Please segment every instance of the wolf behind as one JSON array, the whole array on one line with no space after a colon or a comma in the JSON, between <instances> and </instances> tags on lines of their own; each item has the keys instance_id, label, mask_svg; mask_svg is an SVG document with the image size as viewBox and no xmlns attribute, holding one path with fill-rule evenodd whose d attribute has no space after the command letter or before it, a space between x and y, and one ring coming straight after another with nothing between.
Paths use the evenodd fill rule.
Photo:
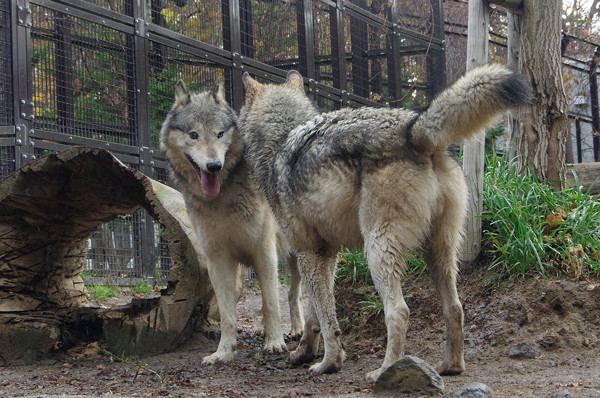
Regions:
<instances>
[{"instance_id":1,"label":"wolf behind","mask_svg":"<svg viewBox=\"0 0 600 398\"><path fill-rule=\"evenodd\" d=\"M209 277L217 299L221 321L221 336L217 351L203 359L203 365L233 360L237 334L235 306L240 292L236 285L236 281L242 269L240 264L252 266L261 286L263 306L263 321L265 329L265 352L285 351L278 300L277 247L284 254L285 248L278 236L278 227L268 203L255 181L249 174L249 168L243 157L243 145L236 126L237 120L235 113L226 103L222 83L215 90L192 95L183 82L179 81L176 86L174 104L162 126L160 146L166 155L171 167L171 178L183 195L192 226L203 252L206 256ZM300 292L300 278L295 265L290 262L291 277L290 306L293 336L298 336L302 333L303 321Z\"/></svg>"},{"instance_id":2,"label":"wolf behind","mask_svg":"<svg viewBox=\"0 0 600 398\"><path fill-rule=\"evenodd\" d=\"M382 366L366 376L373 381L403 355L409 311L402 294L401 279L406 269L406 257L411 249L421 248L435 288L440 293L447 330L445 355L436 369L442 374L458 374L464 370L463 339L463 312L456 288L457 256L465 214L467 188L460 167L447 153L447 145L473 136L508 108L529 102L532 96L530 87L523 77L499 65L491 65L471 71L435 99L427 110L420 114L410 110L374 108L346 109L319 114L304 92L303 78L296 72L288 73L287 81L280 85L261 84L245 73L246 102L239 119L240 132L246 145L247 157L272 206L280 226L298 253L298 265L308 291L310 302L303 336L296 350L290 354L291 362L297 364L313 361L322 333L325 347L324 359L309 369L315 374L339 371L345 357L336 315L333 291L336 255L340 247L363 247L374 283L383 302L387 332L387 348Z\"/></svg>"}]
</instances>

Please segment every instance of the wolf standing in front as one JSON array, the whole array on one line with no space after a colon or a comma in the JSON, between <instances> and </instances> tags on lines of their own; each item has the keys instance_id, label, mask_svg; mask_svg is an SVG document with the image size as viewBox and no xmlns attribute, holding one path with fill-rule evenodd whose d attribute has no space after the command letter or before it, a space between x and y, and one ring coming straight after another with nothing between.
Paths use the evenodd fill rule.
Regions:
<instances>
[{"instance_id":1,"label":"wolf standing in front","mask_svg":"<svg viewBox=\"0 0 600 398\"><path fill-rule=\"evenodd\" d=\"M239 119L240 132L246 145L247 157L272 206L279 223L298 253L298 263L310 300L304 333L297 349L289 355L291 362L297 364L313 361L322 332L325 348L323 360L310 368L311 373L318 374L339 371L345 357L335 310L333 291L336 256L340 247L364 247L372 278L383 302L387 332L387 348L382 367L367 374L372 381L403 355L409 310L402 295L401 283L409 250L421 247L434 285L441 297L447 329L446 349L443 360L436 368L442 374L459 374L465 369L463 350L463 310L456 290L457 254L465 213L467 188L459 165L447 154L447 146L473 136L508 108L530 102L531 90L524 78L499 65L491 65L471 71L435 99L427 110L420 114L410 110L373 108L347 109L319 114L305 94L302 77L296 72L290 72L285 83L278 85L263 85L245 74L246 102Z\"/></svg>"},{"instance_id":2,"label":"wolf standing in front","mask_svg":"<svg viewBox=\"0 0 600 398\"><path fill-rule=\"evenodd\" d=\"M192 226L203 252L206 256L209 277L217 299L221 321L221 337L217 351L203 359L203 364L231 361L234 356L237 335L235 306L240 293L235 282L243 269L240 264L252 266L258 277L261 288L263 304L263 320L265 328L265 352L281 352L286 350L282 332L278 298L277 249L285 250L272 212L263 194L254 180L249 174L249 168L243 157L243 147L236 124L236 115L226 102L222 83L215 91L192 95L183 82L178 81L175 92L175 102L162 127L161 134L161 148L165 153L171 166L171 177L183 194ZM300 335L303 325L300 291L300 278L295 264L290 264L291 275L290 304L292 335Z\"/></svg>"}]
</instances>

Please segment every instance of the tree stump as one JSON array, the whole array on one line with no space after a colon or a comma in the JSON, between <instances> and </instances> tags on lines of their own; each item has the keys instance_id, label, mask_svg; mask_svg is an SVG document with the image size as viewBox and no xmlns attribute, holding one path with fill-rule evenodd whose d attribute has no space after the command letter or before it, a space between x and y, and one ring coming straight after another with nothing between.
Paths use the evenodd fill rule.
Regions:
<instances>
[{"instance_id":1,"label":"tree stump","mask_svg":"<svg viewBox=\"0 0 600 398\"><path fill-rule=\"evenodd\" d=\"M70 336L78 336L78 330L92 331L103 337L116 354L149 354L172 348L182 337L183 331L197 308L202 308L201 317L205 317L213 295L204 259L193 247L193 236L181 194L175 190L149 178L136 170L126 166L108 152L96 148L76 147L63 152L46 156L25 166L0 183L0 362L13 363L32 361L70 343ZM167 288L162 292L160 298L147 301L135 300L125 308L109 309L92 308L88 302L86 289L80 274L86 263L89 237L103 224L120 215L130 214L144 207L165 229L164 239L170 243L169 250L173 263Z\"/></svg>"}]
</instances>

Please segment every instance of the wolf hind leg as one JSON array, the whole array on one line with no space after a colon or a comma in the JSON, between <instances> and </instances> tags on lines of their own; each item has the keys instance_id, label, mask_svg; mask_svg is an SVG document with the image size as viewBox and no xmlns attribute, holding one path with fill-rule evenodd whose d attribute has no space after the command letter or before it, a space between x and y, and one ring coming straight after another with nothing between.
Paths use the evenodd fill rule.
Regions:
<instances>
[{"instance_id":1,"label":"wolf hind leg","mask_svg":"<svg viewBox=\"0 0 600 398\"><path fill-rule=\"evenodd\" d=\"M244 268L241 265L231 259L223 259L221 258L216 261L208 258L207 265L210 280L216 296L219 309L221 335L217 351L210 355L203 357L202 365L209 365L228 362L233 360L237 343L236 313L235 308L239 295L238 289L231 286L237 286L238 276Z\"/></svg>"},{"instance_id":2,"label":"wolf hind leg","mask_svg":"<svg viewBox=\"0 0 600 398\"><path fill-rule=\"evenodd\" d=\"M404 299L401 285L401 281L406 265L405 261L407 249L402 246L402 241L396 234L378 232L374 234L366 234L365 243L365 253L373 281L384 305L385 322L387 331L387 345L384 360L380 368L368 373L367 380L373 382L388 368L402 357L405 349L405 342L409 316L410 311Z\"/></svg>"},{"instance_id":3,"label":"wolf hind leg","mask_svg":"<svg viewBox=\"0 0 600 398\"><path fill-rule=\"evenodd\" d=\"M290 353L290 364L297 365L310 362L317 356L320 341L321 331L315 308L314 307L312 301L307 302L306 317L304 325L304 331L301 335L301 338L297 347L294 351Z\"/></svg>"},{"instance_id":4,"label":"wolf hind leg","mask_svg":"<svg viewBox=\"0 0 600 398\"><path fill-rule=\"evenodd\" d=\"M312 374L317 375L336 372L340 370L345 357L340 337L341 333L336 315L334 293L333 295L336 253L330 253L323 255L308 251L298 252L298 262L305 284L309 298L318 319L324 342L324 356L322 361L311 366L309 370ZM305 327L305 334L309 332L309 321ZM306 338L313 339L316 333L312 332L313 336Z\"/></svg>"},{"instance_id":5,"label":"wolf hind leg","mask_svg":"<svg viewBox=\"0 0 600 398\"><path fill-rule=\"evenodd\" d=\"M455 225L462 225L462 221L456 221L456 224L441 223L433 221L431 234L425 246L424 257L431 275L433 284L440 295L446 326L446 346L443 361L435 367L440 375L454 375L462 373L465 369L464 354L464 320L463 309L459 299L456 285L457 265L456 247L460 238L460 232Z\"/></svg>"},{"instance_id":6,"label":"wolf hind leg","mask_svg":"<svg viewBox=\"0 0 600 398\"><path fill-rule=\"evenodd\" d=\"M253 268L257 275L261 290L263 321L265 332L265 342L264 351L268 353L275 353L288 351L283 338L281 315L279 305L279 283L277 275L277 254L275 244L274 244L259 255L255 255Z\"/></svg>"},{"instance_id":7,"label":"wolf hind leg","mask_svg":"<svg viewBox=\"0 0 600 398\"><path fill-rule=\"evenodd\" d=\"M302 279L298 269L297 259L295 254L290 254L288 257L288 262L290 273L290 286L288 294L288 300L290 308L291 330L291 338L295 340L299 339L302 335L304 324L304 319L302 303L302 291L301 287Z\"/></svg>"}]
</instances>

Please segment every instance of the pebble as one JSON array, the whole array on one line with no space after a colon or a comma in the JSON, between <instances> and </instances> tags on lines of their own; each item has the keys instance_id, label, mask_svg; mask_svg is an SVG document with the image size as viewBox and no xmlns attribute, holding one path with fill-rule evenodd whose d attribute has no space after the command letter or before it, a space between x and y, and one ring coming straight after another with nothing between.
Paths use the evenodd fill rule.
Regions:
<instances>
[{"instance_id":1,"label":"pebble","mask_svg":"<svg viewBox=\"0 0 600 398\"><path fill-rule=\"evenodd\" d=\"M458 389L454 394L455 397L475 398L480 397L487 397L492 398L493 390L488 386L482 383L476 382L475 383L471 383L464 386Z\"/></svg>"},{"instance_id":2,"label":"pebble","mask_svg":"<svg viewBox=\"0 0 600 398\"><path fill-rule=\"evenodd\" d=\"M377 380L372 391L376 393L383 392L420 392L430 394L438 394L444 392L444 383L441 377L432 366L418 357L407 355L396 362L383 372Z\"/></svg>"}]
</instances>

